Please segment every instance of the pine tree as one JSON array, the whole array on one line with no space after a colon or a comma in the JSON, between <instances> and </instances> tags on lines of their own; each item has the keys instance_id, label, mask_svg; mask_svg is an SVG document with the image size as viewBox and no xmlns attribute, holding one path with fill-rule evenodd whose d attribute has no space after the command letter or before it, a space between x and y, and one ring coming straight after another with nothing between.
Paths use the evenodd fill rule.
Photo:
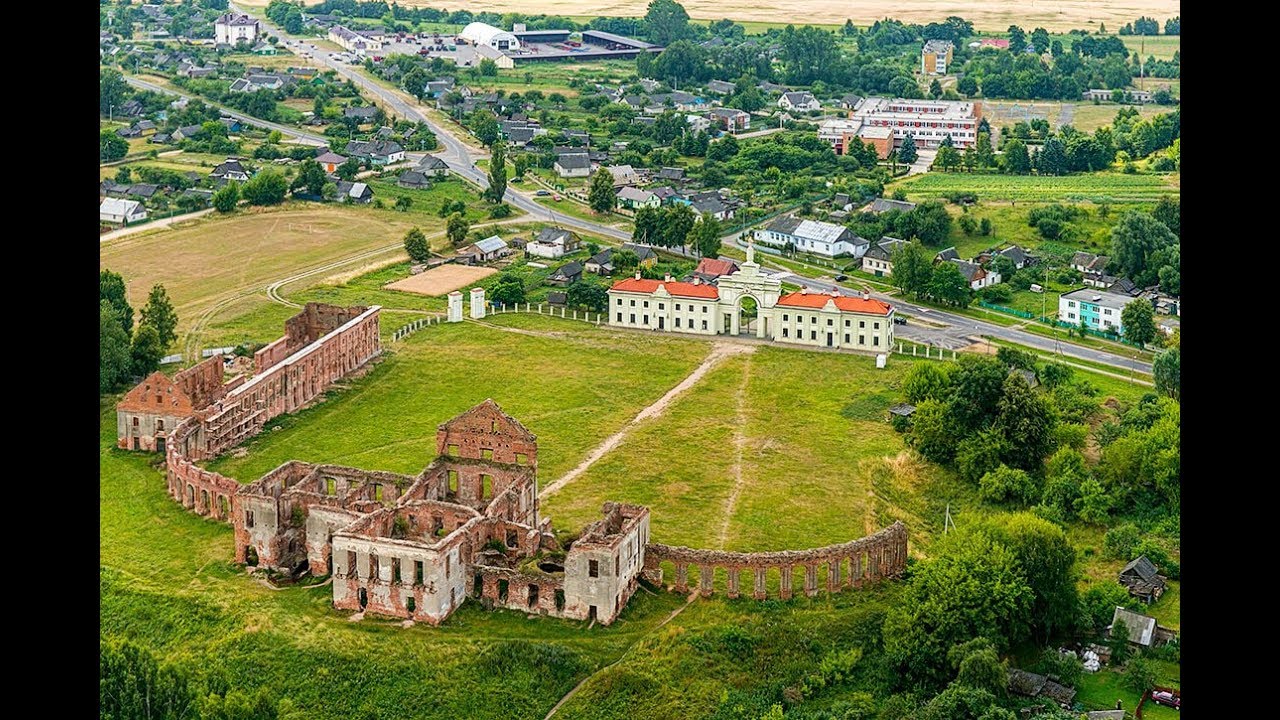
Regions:
<instances>
[{"instance_id":1,"label":"pine tree","mask_svg":"<svg viewBox=\"0 0 1280 720\"><path fill-rule=\"evenodd\" d=\"M498 203L502 202L507 186L506 147L505 143L498 142L493 145L491 154L488 179L489 179L489 187L484 193L491 202Z\"/></svg>"},{"instance_id":2,"label":"pine tree","mask_svg":"<svg viewBox=\"0 0 1280 720\"><path fill-rule=\"evenodd\" d=\"M898 151L898 159L905 164L910 164L915 162L918 157L918 153L913 136L907 135L904 139Z\"/></svg>"},{"instance_id":3,"label":"pine tree","mask_svg":"<svg viewBox=\"0 0 1280 720\"><path fill-rule=\"evenodd\" d=\"M141 325L153 327L157 333L159 342L163 348L168 348L176 339L176 329L178 318L171 302L163 285L157 283L151 290L146 304L141 312Z\"/></svg>"}]
</instances>

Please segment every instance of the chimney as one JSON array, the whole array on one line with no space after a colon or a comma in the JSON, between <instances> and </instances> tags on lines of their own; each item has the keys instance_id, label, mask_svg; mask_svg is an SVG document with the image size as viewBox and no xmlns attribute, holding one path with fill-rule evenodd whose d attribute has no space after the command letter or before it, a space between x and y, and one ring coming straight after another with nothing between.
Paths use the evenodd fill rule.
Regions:
<instances>
[{"instance_id":1,"label":"chimney","mask_svg":"<svg viewBox=\"0 0 1280 720\"><path fill-rule=\"evenodd\" d=\"M833 287L830 292L830 295L834 297L840 297L841 293L839 289L835 287Z\"/></svg>"},{"instance_id":2,"label":"chimney","mask_svg":"<svg viewBox=\"0 0 1280 720\"><path fill-rule=\"evenodd\" d=\"M640 281L641 277L641 271L639 267L637 267L635 274L635 279Z\"/></svg>"}]
</instances>

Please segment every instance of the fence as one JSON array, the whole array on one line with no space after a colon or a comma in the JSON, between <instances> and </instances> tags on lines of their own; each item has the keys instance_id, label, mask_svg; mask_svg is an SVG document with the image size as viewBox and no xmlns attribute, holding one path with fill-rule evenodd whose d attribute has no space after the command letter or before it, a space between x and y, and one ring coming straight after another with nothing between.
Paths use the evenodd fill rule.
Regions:
<instances>
[{"instance_id":1,"label":"fence","mask_svg":"<svg viewBox=\"0 0 1280 720\"><path fill-rule=\"evenodd\" d=\"M913 357L922 357L927 359L948 360L957 360L957 350L951 350L949 358L945 356L946 349L941 347L937 348L933 348L929 345L925 345L909 342L905 344L899 340L894 348L894 352L904 355L910 355ZM936 349L936 353L931 352ZM923 353L919 352L923 349Z\"/></svg>"},{"instance_id":2,"label":"fence","mask_svg":"<svg viewBox=\"0 0 1280 720\"><path fill-rule=\"evenodd\" d=\"M218 354L226 354L234 352L237 346L229 346L227 347L203 349L201 352L201 358L208 358Z\"/></svg>"},{"instance_id":3,"label":"fence","mask_svg":"<svg viewBox=\"0 0 1280 720\"><path fill-rule=\"evenodd\" d=\"M1081 327L1077 324L1063 322L1052 316L1038 316L1032 313L980 300L976 304L983 308L1027 319L1032 319L1048 325L1064 329L1073 330L1077 333L1127 345L1137 348L1141 345L1127 340L1113 332L1101 331L1086 327Z\"/></svg>"},{"instance_id":4,"label":"fence","mask_svg":"<svg viewBox=\"0 0 1280 720\"><path fill-rule=\"evenodd\" d=\"M994 304L981 300L976 304L980 307L1003 313L1012 315L1026 319L1037 317L1032 313L1015 309L1010 307Z\"/></svg>"},{"instance_id":5,"label":"fence","mask_svg":"<svg viewBox=\"0 0 1280 720\"><path fill-rule=\"evenodd\" d=\"M566 306L560 306L558 315L557 308L546 303L540 303L535 306L531 303L517 303L510 306L504 303L489 303L486 314L492 315L523 312L586 322L599 326L604 323L605 313L597 313L576 309L571 310ZM447 322L447 316L439 315L420 319L400 327L392 335L392 341L398 341L426 327Z\"/></svg>"},{"instance_id":6,"label":"fence","mask_svg":"<svg viewBox=\"0 0 1280 720\"><path fill-rule=\"evenodd\" d=\"M758 224L764 223L779 216L793 211L803 206L806 202L811 204L823 202L831 197L830 193L799 202L771 212L757 219L745 220L734 224L725 228L723 233L728 234L740 231Z\"/></svg>"}]
</instances>

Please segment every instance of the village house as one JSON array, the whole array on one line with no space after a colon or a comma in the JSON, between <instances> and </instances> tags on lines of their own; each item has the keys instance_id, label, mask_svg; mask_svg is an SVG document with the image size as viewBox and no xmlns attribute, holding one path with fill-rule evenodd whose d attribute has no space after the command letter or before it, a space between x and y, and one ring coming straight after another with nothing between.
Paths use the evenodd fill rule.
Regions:
<instances>
[{"instance_id":1,"label":"village house","mask_svg":"<svg viewBox=\"0 0 1280 720\"><path fill-rule=\"evenodd\" d=\"M259 22L247 15L236 13L227 13L217 18L215 22L215 40L216 44L235 45L241 42L252 44L256 42L260 31Z\"/></svg>"},{"instance_id":2,"label":"village house","mask_svg":"<svg viewBox=\"0 0 1280 720\"><path fill-rule=\"evenodd\" d=\"M337 199L342 202L365 204L369 203L373 198L373 189L363 182L351 182L343 180L339 180L336 184L337 190Z\"/></svg>"},{"instance_id":3,"label":"village house","mask_svg":"<svg viewBox=\"0 0 1280 720\"><path fill-rule=\"evenodd\" d=\"M886 236L870 247L863 256L861 268L864 272L872 273L877 277L887 277L892 275L893 268L892 255L895 250L901 246L906 245L906 241Z\"/></svg>"},{"instance_id":4,"label":"village house","mask_svg":"<svg viewBox=\"0 0 1280 720\"><path fill-rule=\"evenodd\" d=\"M789 111L812 111L819 110L821 106L820 102L809 91L797 91L795 92L784 92L777 102L778 107L782 108Z\"/></svg>"},{"instance_id":5,"label":"village house","mask_svg":"<svg viewBox=\"0 0 1280 720\"><path fill-rule=\"evenodd\" d=\"M326 147L323 152L315 158L316 160L328 175L336 172L338 167L345 163L348 158L333 152Z\"/></svg>"},{"instance_id":6,"label":"village house","mask_svg":"<svg viewBox=\"0 0 1280 720\"><path fill-rule=\"evenodd\" d=\"M818 221L798 218L791 214L773 220L762 229L753 230L755 240L774 247L783 248L790 245L798 251L811 253L830 258L841 256L863 257L869 246L870 242L857 236L845 226Z\"/></svg>"},{"instance_id":7,"label":"village house","mask_svg":"<svg viewBox=\"0 0 1280 720\"><path fill-rule=\"evenodd\" d=\"M536 238L527 243L525 250L529 256L553 259L561 257L578 249L580 242L576 235L567 230L556 228L544 228L539 233Z\"/></svg>"},{"instance_id":8,"label":"village house","mask_svg":"<svg viewBox=\"0 0 1280 720\"><path fill-rule=\"evenodd\" d=\"M1127 588L1130 595L1149 604L1159 599L1167 587L1167 579L1163 576L1158 574L1158 568L1144 555L1133 560L1124 566L1118 575L1118 582Z\"/></svg>"},{"instance_id":9,"label":"village house","mask_svg":"<svg viewBox=\"0 0 1280 720\"><path fill-rule=\"evenodd\" d=\"M993 270L988 270L976 263L965 261L958 258L948 260L957 266L968 283L970 288L975 291L1001 282L1001 274Z\"/></svg>"},{"instance_id":10,"label":"village house","mask_svg":"<svg viewBox=\"0 0 1280 720\"><path fill-rule=\"evenodd\" d=\"M629 186L621 187L617 195L617 202L620 207L638 209L643 207L652 208L657 208L661 206L661 201L658 196L648 190L644 190Z\"/></svg>"},{"instance_id":11,"label":"village house","mask_svg":"<svg viewBox=\"0 0 1280 720\"><path fill-rule=\"evenodd\" d=\"M423 190L431 188L431 181L422 172L415 170L406 170L397 177L397 186L402 188Z\"/></svg>"},{"instance_id":12,"label":"village house","mask_svg":"<svg viewBox=\"0 0 1280 720\"><path fill-rule=\"evenodd\" d=\"M376 166L388 165L403 161L405 157L405 149L396 141L384 140L358 141L353 140L348 143L346 151L349 155Z\"/></svg>"},{"instance_id":13,"label":"village house","mask_svg":"<svg viewBox=\"0 0 1280 720\"><path fill-rule=\"evenodd\" d=\"M554 162L553 166L559 177L565 178L576 177L587 177L591 176L592 165L586 150L576 152L567 152L559 154Z\"/></svg>"},{"instance_id":14,"label":"village house","mask_svg":"<svg viewBox=\"0 0 1280 720\"><path fill-rule=\"evenodd\" d=\"M556 269L547 279L548 284L560 287L566 287L580 280L583 272L583 265L577 261L572 261Z\"/></svg>"},{"instance_id":15,"label":"village house","mask_svg":"<svg viewBox=\"0 0 1280 720\"><path fill-rule=\"evenodd\" d=\"M141 202L120 198L109 197L101 201L100 208L100 222L126 224L143 221L147 218L147 213Z\"/></svg>"},{"instance_id":16,"label":"village house","mask_svg":"<svg viewBox=\"0 0 1280 720\"><path fill-rule=\"evenodd\" d=\"M215 167L213 171L210 173L210 177L220 181L220 184L230 181L244 182L250 178L248 173L238 158L228 158L227 160Z\"/></svg>"},{"instance_id":17,"label":"village house","mask_svg":"<svg viewBox=\"0 0 1280 720\"><path fill-rule=\"evenodd\" d=\"M715 127L731 134L744 132L750 129L750 115L744 111L732 108L715 108L708 113L708 117Z\"/></svg>"},{"instance_id":18,"label":"village house","mask_svg":"<svg viewBox=\"0 0 1280 720\"><path fill-rule=\"evenodd\" d=\"M1145 648L1158 647L1167 643L1177 637L1177 632L1160 626L1155 618L1147 616L1127 610L1121 607L1116 607L1113 616L1112 624L1107 627L1109 637L1116 637L1119 631L1118 624L1122 622L1127 634L1127 638L1130 643Z\"/></svg>"}]
</instances>

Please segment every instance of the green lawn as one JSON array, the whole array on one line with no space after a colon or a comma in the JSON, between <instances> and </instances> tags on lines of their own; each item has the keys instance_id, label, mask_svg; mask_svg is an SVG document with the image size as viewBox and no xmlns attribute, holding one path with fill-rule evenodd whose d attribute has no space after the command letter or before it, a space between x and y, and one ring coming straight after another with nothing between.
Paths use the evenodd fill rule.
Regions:
<instances>
[{"instance_id":1,"label":"green lawn","mask_svg":"<svg viewBox=\"0 0 1280 720\"><path fill-rule=\"evenodd\" d=\"M909 177L896 183L894 187L904 189L912 200L940 198L952 192L976 192L980 200L1001 200L1041 202L1067 202L1154 203L1162 195L1178 195L1177 176L1126 174L1110 172L1054 177L931 172Z\"/></svg>"},{"instance_id":2,"label":"green lawn","mask_svg":"<svg viewBox=\"0 0 1280 720\"><path fill-rule=\"evenodd\" d=\"M1046 202L1011 202L994 199L978 190L979 202L965 211L959 206L947 204L948 213L954 218L946 244L955 246L961 258L970 258L987 249L1007 244L1013 244L1032 249L1041 248L1054 256L1060 268L1076 250L1108 255L1110 246L1110 232L1122 212L1130 210L1150 210L1153 204L1125 204L1119 207L1109 207L1107 216L1102 218L1100 205L1093 203L1074 203L1086 213L1082 218L1071 221L1072 235L1068 240L1047 241L1028 221L1030 210L1050 204ZM986 237L976 231L971 235L964 233L957 219L966 214L979 224L985 218L992 224L992 233ZM917 191L915 184L906 187L908 199L916 202L942 198L938 195L930 195L928 189Z\"/></svg>"}]
</instances>

